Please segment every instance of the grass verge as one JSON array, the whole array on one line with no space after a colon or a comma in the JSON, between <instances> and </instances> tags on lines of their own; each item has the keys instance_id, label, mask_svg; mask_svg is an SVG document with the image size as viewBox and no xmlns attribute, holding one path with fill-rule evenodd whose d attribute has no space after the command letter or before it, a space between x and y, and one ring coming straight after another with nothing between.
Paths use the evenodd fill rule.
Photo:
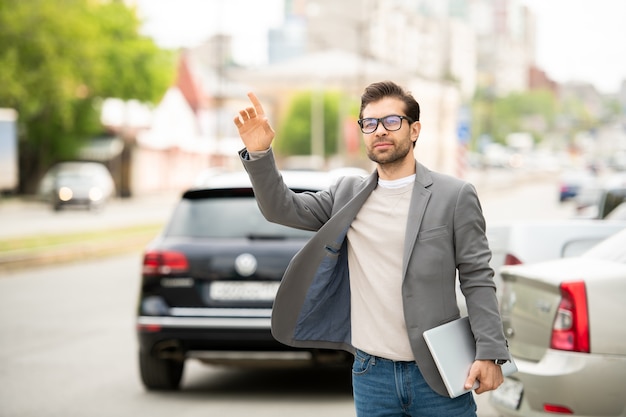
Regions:
<instances>
[{"instance_id":1,"label":"grass verge","mask_svg":"<svg viewBox=\"0 0 626 417\"><path fill-rule=\"evenodd\" d=\"M162 224L150 224L145 225L80 232L9 238L0 239L0 270L8 270L90 258L140 250L153 238L159 233L163 226Z\"/></svg>"}]
</instances>

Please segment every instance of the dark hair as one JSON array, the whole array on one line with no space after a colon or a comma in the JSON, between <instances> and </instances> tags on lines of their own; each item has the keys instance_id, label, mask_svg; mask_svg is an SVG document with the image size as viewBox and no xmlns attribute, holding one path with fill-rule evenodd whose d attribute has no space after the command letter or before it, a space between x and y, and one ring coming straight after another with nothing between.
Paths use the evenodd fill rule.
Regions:
<instances>
[{"instance_id":1,"label":"dark hair","mask_svg":"<svg viewBox=\"0 0 626 417\"><path fill-rule=\"evenodd\" d=\"M420 113L420 108L418 103L411 94L398 85L390 81L383 81L381 82L373 83L366 87L362 96L361 97L361 106L359 114L359 119L363 117L363 109L369 104L380 100L386 97L394 97L404 102L406 116L415 121L419 121Z\"/></svg>"}]
</instances>

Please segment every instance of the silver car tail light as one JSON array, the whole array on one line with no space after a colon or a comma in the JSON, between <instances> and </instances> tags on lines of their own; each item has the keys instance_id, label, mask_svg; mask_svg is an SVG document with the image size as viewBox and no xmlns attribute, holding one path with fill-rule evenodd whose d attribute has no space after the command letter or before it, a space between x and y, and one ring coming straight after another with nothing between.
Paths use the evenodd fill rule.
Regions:
<instances>
[{"instance_id":1,"label":"silver car tail light","mask_svg":"<svg viewBox=\"0 0 626 417\"><path fill-rule=\"evenodd\" d=\"M586 287L584 281L578 281L574 282L564 282L560 284L561 300L553 324L550 347L553 349L586 353L590 353L589 328L589 324L587 302Z\"/></svg>"},{"instance_id":2,"label":"silver car tail light","mask_svg":"<svg viewBox=\"0 0 626 417\"><path fill-rule=\"evenodd\" d=\"M574 414L572 410L567 407L561 405L549 404L544 404L543 408L545 412L559 414Z\"/></svg>"},{"instance_id":3,"label":"silver car tail light","mask_svg":"<svg viewBox=\"0 0 626 417\"><path fill-rule=\"evenodd\" d=\"M518 265L524 263L514 255L507 253L504 260L504 265Z\"/></svg>"}]
</instances>

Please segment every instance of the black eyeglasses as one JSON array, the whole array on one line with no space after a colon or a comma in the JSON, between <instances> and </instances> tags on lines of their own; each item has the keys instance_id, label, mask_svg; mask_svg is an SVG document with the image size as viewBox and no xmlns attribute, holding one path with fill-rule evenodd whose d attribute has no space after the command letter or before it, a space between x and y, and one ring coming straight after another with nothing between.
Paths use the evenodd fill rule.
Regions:
<instances>
[{"instance_id":1,"label":"black eyeglasses","mask_svg":"<svg viewBox=\"0 0 626 417\"><path fill-rule=\"evenodd\" d=\"M406 119L410 124L414 122L409 118L404 116L396 115L390 115L380 118L363 118L358 120L358 123L363 133L368 134L372 133L377 130L377 129L381 121L384 127L387 131L396 131L400 129L402 125L402 120Z\"/></svg>"}]
</instances>

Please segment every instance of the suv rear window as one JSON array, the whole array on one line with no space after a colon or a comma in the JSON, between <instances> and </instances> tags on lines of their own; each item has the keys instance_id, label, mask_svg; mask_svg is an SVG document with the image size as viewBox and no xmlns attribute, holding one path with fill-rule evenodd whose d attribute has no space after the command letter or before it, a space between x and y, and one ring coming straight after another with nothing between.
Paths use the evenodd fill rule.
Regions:
<instances>
[{"instance_id":1,"label":"suv rear window","mask_svg":"<svg viewBox=\"0 0 626 417\"><path fill-rule=\"evenodd\" d=\"M175 236L201 238L237 238L260 239L281 239L308 238L312 236L313 232L296 229L268 222L261 213L254 198L251 190L238 189L236 190L206 190L186 193L176 208L165 232L166 236Z\"/></svg>"}]
</instances>

